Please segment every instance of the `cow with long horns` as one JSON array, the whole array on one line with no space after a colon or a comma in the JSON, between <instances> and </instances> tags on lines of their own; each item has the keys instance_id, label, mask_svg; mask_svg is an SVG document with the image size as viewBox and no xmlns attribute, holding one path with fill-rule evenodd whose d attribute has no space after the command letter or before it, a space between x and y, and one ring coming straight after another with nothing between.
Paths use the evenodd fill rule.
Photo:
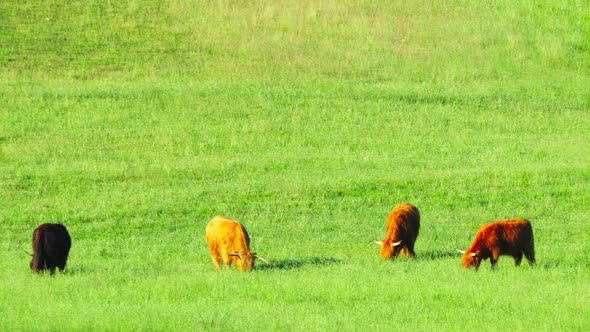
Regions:
<instances>
[{"instance_id":1,"label":"cow with long horns","mask_svg":"<svg viewBox=\"0 0 590 332\"><path fill-rule=\"evenodd\" d=\"M33 250L32 259L30 263L30 268L37 273L49 270L52 275L57 267L62 273L65 268L68 256L71 246L71 238L65 226L61 224L55 224L47 223L39 226L33 232L32 244Z\"/></svg>"},{"instance_id":2,"label":"cow with long horns","mask_svg":"<svg viewBox=\"0 0 590 332\"><path fill-rule=\"evenodd\" d=\"M227 217L221 216L216 216L206 225L206 240L208 244L212 260L217 269L221 269L221 262L229 269L233 262L239 271L248 271L253 270L256 258L268 263L264 258L250 251L250 238L244 226L237 221Z\"/></svg>"},{"instance_id":3,"label":"cow with long horns","mask_svg":"<svg viewBox=\"0 0 590 332\"><path fill-rule=\"evenodd\" d=\"M383 259L392 259L400 255L411 257L415 256L414 247L419 232L420 224L420 215L419 211L414 205L407 203L396 205L389 215L386 224L386 238L382 241L373 241L381 246L380 254Z\"/></svg>"},{"instance_id":4,"label":"cow with long horns","mask_svg":"<svg viewBox=\"0 0 590 332\"><path fill-rule=\"evenodd\" d=\"M520 218L516 218L485 224L479 229L469 248L465 251L457 250L463 254L462 264L464 268L474 267L478 269L482 260L490 259L492 268L494 268L500 255L509 255L514 258L516 267L520 265L523 256L524 255L532 266L535 262L534 243L533 232L531 224L528 220Z\"/></svg>"}]
</instances>

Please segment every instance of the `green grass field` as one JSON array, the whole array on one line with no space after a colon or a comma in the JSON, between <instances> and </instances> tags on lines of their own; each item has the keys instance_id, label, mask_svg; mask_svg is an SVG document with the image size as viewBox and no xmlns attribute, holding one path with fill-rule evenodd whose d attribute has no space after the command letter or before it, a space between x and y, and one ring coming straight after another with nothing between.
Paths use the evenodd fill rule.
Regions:
<instances>
[{"instance_id":1,"label":"green grass field","mask_svg":"<svg viewBox=\"0 0 590 332\"><path fill-rule=\"evenodd\" d=\"M296 1L9 1L0 2L0 331L102 331L165 330L222 331L348 331L435 330L590 331L590 231L590 4L585 1L472 1ZM481 224L514 216L532 220L538 265L514 267L511 257L502 257L495 271L486 260L478 272L463 270L457 249L466 249ZM218 213L240 220L250 232L252 249L270 261L250 273L214 270L205 241L205 224ZM414 259L380 260L378 246L369 242L385 237L385 221L393 205L409 201L421 209L422 225ZM62 222L68 227L73 242L66 273L35 275L29 268L32 230L44 222Z\"/></svg>"}]
</instances>

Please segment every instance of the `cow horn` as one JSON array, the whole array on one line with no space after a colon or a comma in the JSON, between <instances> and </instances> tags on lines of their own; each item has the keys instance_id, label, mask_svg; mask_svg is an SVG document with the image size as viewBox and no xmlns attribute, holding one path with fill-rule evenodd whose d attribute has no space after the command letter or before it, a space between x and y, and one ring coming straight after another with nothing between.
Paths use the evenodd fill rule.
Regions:
<instances>
[{"instance_id":1,"label":"cow horn","mask_svg":"<svg viewBox=\"0 0 590 332\"><path fill-rule=\"evenodd\" d=\"M384 243L381 241L373 241L371 242L379 245L382 245Z\"/></svg>"},{"instance_id":2,"label":"cow horn","mask_svg":"<svg viewBox=\"0 0 590 332\"><path fill-rule=\"evenodd\" d=\"M237 253L232 253L227 256L239 257L237 258L241 259L242 258L240 253L235 252Z\"/></svg>"},{"instance_id":3,"label":"cow horn","mask_svg":"<svg viewBox=\"0 0 590 332\"><path fill-rule=\"evenodd\" d=\"M455 250L462 254L465 254L465 251L464 251L457 249Z\"/></svg>"},{"instance_id":4,"label":"cow horn","mask_svg":"<svg viewBox=\"0 0 590 332\"><path fill-rule=\"evenodd\" d=\"M34 256L34 255L26 251L24 251L26 254L32 257Z\"/></svg>"},{"instance_id":5,"label":"cow horn","mask_svg":"<svg viewBox=\"0 0 590 332\"><path fill-rule=\"evenodd\" d=\"M268 264L270 264L269 261L268 261L262 257L258 255L255 253L254 252L253 257L259 259Z\"/></svg>"},{"instance_id":6,"label":"cow horn","mask_svg":"<svg viewBox=\"0 0 590 332\"><path fill-rule=\"evenodd\" d=\"M393 247L399 246L402 242L402 240L396 242L394 242L390 245Z\"/></svg>"},{"instance_id":7,"label":"cow horn","mask_svg":"<svg viewBox=\"0 0 590 332\"><path fill-rule=\"evenodd\" d=\"M470 255L471 257L475 257L478 256L478 253L471 253Z\"/></svg>"}]
</instances>

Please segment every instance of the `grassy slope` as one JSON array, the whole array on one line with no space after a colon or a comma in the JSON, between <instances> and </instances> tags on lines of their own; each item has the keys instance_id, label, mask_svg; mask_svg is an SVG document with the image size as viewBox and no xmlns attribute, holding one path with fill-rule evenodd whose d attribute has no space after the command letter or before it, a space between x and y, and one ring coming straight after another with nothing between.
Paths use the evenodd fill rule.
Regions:
<instances>
[{"instance_id":1,"label":"grassy slope","mask_svg":"<svg viewBox=\"0 0 590 332\"><path fill-rule=\"evenodd\" d=\"M587 246L588 166L589 7L582 2L514 5L510 2L487 5L457 3L373 5L367 2L302 2L294 6L279 2L251 4L166 2L110 4L52 2L46 5L5 1L0 4L0 214L1 231L0 294L1 329L31 329L41 322L53 329L298 329L418 328L423 329L588 329L588 279ZM539 267L514 269L508 258L501 259L499 271L489 272L487 263L478 274L462 272L454 248L465 248L481 223L517 215L533 220ZM241 219L251 232L254 249L274 263L249 274L214 272L203 238L204 224L216 213ZM423 223L415 261L382 262L368 240L381 238L388 210L400 201L412 201L422 210ZM33 226L46 221L66 222L75 240L67 275L32 276L22 249L28 249Z\"/></svg>"}]
</instances>

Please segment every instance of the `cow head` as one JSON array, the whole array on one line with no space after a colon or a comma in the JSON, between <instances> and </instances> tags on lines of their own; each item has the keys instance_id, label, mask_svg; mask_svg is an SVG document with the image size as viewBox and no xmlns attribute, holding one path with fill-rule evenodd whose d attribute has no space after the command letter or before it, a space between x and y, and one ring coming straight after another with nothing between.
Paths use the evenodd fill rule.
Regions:
<instances>
[{"instance_id":1,"label":"cow head","mask_svg":"<svg viewBox=\"0 0 590 332\"><path fill-rule=\"evenodd\" d=\"M253 269L255 264L255 259L259 259L263 261L268 264L270 263L267 260L260 256L255 253L252 253L248 251L243 251L245 252L235 253L229 254L229 256L236 257L234 261L238 270L243 271L249 271Z\"/></svg>"},{"instance_id":2,"label":"cow head","mask_svg":"<svg viewBox=\"0 0 590 332\"><path fill-rule=\"evenodd\" d=\"M476 271L478 269L481 263L481 256L479 252L468 252L460 250L457 249L457 251L463 254L462 264L464 268L468 268L475 267Z\"/></svg>"},{"instance_id":3,"label":"cow head","mask_svg":"<svg viewBox=\"0 0 590 332\"><path fill-rule=\"evenodd\" d=\"M387 241L387 240L385 241L374 241L374 243L379 244L381 247L380 256L385 259L395 258L399 253L402 247L400 246L402 242L401 240L396 242Z\"/></svg>"},{"instance_id":4,"label":"cow head","mask_svg":"<svg viewBox=\"0 0 590 332\"><path fill-rule=\"evenodd\" d=\"M34 256L33 254L26 251L25 252L27 255L32 257L30 264L29 264L31 269L33 269Z\"/></svg>"},{"instance_id":5,"label":"cow head","mask_svg":"<svg viewBox=\"0 0 590 332\"><path fill-rule=\"evenodd\" d=\"M36 271L34 272L39 272L44 268L39 260L39 257L35 257L35 255L25 251L25 253L31 257L31 260L29 265L31 270Z\"/></svg>"}]
</instances>

